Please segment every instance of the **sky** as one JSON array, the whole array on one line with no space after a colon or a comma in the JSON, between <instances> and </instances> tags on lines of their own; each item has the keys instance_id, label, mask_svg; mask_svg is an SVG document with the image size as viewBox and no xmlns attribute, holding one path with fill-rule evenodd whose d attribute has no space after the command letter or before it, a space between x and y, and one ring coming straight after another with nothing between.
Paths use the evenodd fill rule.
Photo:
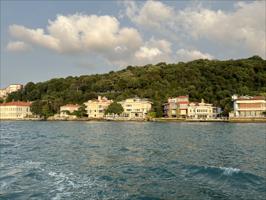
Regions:
<instances>
[{"instance_id":1,"label":"sky","mask_svg":"<svg viewBox=\"0 0 266 200\"><path fill-rule=\"evenodd\" d=\"M245 58L258 55L266 59L266 26L266 8L265 1L232 1L198 0L184 1L180 0L162 1L149 0L145 1L118 1L114 0L98 1L84 1L57 0L27 1L1 0L1 70L0 83L2 88L14 83L40 82L54 78L104 73L119 70L128 66L154 64L161 62L172 63L184 62L202 58L207 59L220 59L218 60Z\"/></svg>"}]
</instances>

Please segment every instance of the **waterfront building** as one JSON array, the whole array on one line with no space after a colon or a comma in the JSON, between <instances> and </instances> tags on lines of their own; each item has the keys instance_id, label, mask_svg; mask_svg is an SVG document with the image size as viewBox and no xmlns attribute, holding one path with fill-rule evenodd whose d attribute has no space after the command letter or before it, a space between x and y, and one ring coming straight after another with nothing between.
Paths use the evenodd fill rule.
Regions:
<instances>
[{"instance_id":1,"label":"waterfront building","mask_svg":"<svg viewBox=\"0 0 266 200\"><path fill-rule=\"evenodd\" d=\"M80 105L76 104L67 104L65 105L60 107L60 117L69 117L69 115L75 111L79 111L78 110L80 107Z\"/></svg>"},{"instance_id":2,"label":"waterfront building","mask_svg":"<svg viewBox=\"0 0 266 200\"><path fill-rule=\"evenodd\" d=\"M117 102L120 104L121 104L124 110L124 111L122 114L123 117L130 119L144 119L146 118L149 111L151 110L152 104L148 99L142 99L138 97L133 97L135 98L129 98L123 101Z\"/></svg>"},{"instance_id":3,"label":"waterfront building","mask_svg":"<svg viewBox=\"0 0 266 200\"><path fill-rule=\"evenodd\" d=\"M0 119L23 119L28 117L32 115L32 114L30 110L31 103L30 102L26 102L16 101L18 102L14 102L2 103L0 105Z\"/></svg>"},{"instance_id":4,"label":"waterfront building","mask_svg":"<svg viewBox=\"0 0 266 200\"><path fill-rule=\"evenodd\" d=\"M0 90L0 98L4 98L9 94L13 92L15 92L23 88L23 85L19 84L13 84L9 85L9 86L5 88Z\"/></svg>"},{"instance_id":5,"label":"waterfront building","mask_svg":"<svg viewBox=\"0 0 266 200\"><path fill-rule=\"evenodd\" d=\"M242 96L234 95L232 96L233 104L233 108L234 110L229 115L230 118L235 118L233 117L240 118L258 118L265 117L266 107L266 98L262 96L253 96L255 97L249 96Z\"/></svg>"},{"instance_id":6,"label":"waterfront building","mask_svg":"<svg viewBox=\"0 0 266 200\"><path fill-rule=\"evenodd\" d=\"M196 102L190 102L188 105L188 109L187 118L192 119L210 119L217 118L218 114L222 111L219 108L215 107L211 104L209 103L205 103L203 99L202 99L200 103Z\"/></svg>"},{"instance_id":7,"label":"waterfront building","mask_svg":"<svg viewBox=\"0 0 266 200\"><path fill-rule=\"evenodd\" d=\"M180 117L185 118L187 116L187 112L189 101L189 96L177 96L179 97L172 98L168 98L168 102L165 104L164 105L164 115L168 117Z\"/></svg>"},{"instance_id":8,"label":"waterfront building","mask_svg":"<svg viewBox=\"0 0 266 200\"><path fill-rule=\"evenodd\" d=\"M111 100L109 100L105 97L98 96L98 99L93 100L89 100L89 101L84 103L86 106L87 113L89 118L95 118L99 119L104 118L104 113L107 108L113 101Z\"/></svg>"}]
</instances>

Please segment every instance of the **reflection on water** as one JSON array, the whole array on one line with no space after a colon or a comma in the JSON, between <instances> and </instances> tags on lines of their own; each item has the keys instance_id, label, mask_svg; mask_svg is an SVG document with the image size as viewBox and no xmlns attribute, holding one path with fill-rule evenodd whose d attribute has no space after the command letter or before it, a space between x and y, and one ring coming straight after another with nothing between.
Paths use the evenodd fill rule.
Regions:
<instances>
[{"instance_id":1,"label":"reflection on water","mask_svg":"<svg viewBox=\"0 0 266 200\"><path fill-rule=\"evenodd\" d=\"M183 199L187 200L191 199L265 199L266 175L266 144L266 124L239 124L217 123L144 123L128 122L123 123L107 122L6 122L1 122L1 132L0 199L7 199Z\"/></svg>"}]
</instances>

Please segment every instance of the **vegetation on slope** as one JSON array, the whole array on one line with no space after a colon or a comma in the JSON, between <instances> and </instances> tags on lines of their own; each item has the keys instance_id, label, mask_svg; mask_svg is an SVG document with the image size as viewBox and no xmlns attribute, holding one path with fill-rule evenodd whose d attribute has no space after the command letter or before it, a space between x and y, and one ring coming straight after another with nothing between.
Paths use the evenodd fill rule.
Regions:
<instances>
[{"instance_id":1,"label":"vegetation on slope","mask_svg":"<svg viewBox=\"0 0 266 200\"><path fill-rule=\"evenodd\" d=\"M56 78L45 82L35 83L31 82L27 83L23 90L13 93L8 96L7 101L17 100L30 101L40 100L41 110L47 111L48 115L58 112L60 106L69 103L82 103L90 99L97 98L97 95L102 95L114 100L119 101L129 97L137 96L153 100L153 109L159 117L162 115L162 104L166 102L168 97L189 94L191 101L198 101L203 98L207 101L223 108L226 114L231 110L231 95L235 94L246 95L255 95L266 94L266 61L257 56L245 59L221 61L215 60L205 60L201 59L186 63L181 62L177 64L173 64L159 63L155 65L148 65L140 67L136 66L129 66L125 69L115 72L112 71L106 74L86 75L78 77Z\"/></svg>"}]
</instances>

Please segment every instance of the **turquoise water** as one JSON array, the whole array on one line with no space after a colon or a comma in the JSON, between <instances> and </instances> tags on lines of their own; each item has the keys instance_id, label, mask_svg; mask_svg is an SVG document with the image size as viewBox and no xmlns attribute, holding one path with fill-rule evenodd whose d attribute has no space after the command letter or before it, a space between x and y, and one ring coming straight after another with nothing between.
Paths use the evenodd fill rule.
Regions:
<instances>
[{"instance_id":1,"label":"turquoise water","mask_svg":"<svg viewBox=\"0 0 266 200\"><path fill-rule=\"evenodd\" d=\"M68 199L72 200L81 199L132 199L136 200L167 199L201 200L218 199L258 200L266 198L266 124L240 124L218 123L180 123L94 122L24 122L20 121L14 122L2 121L1 126L1 137L0 146L1 150L0 181L0 199Z\"/></svg>"}]
</instances>

